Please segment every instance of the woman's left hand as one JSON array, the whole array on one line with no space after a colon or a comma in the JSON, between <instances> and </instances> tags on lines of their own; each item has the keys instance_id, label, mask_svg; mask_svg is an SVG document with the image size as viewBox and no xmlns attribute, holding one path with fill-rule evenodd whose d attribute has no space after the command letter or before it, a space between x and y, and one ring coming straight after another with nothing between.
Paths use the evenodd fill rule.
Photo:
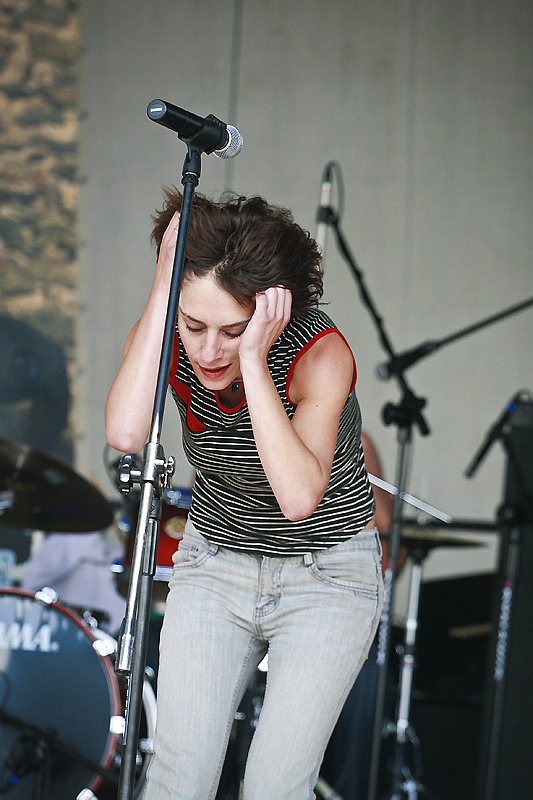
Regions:
<instances>
[{"instance_id":1,"label":"woman's left hand","mask_svg":"<svg viewBox=\"0 0 533 800\"><path fill-rule=\"evenodd\" d=\"M239 357L241 361L251 359L266 361L270 348L280 335L290 320L292 304L292 295L290 290L280 286L276 286L256 295L256 306L253 314L240 340Z\"/></svg>"}]
</instances>

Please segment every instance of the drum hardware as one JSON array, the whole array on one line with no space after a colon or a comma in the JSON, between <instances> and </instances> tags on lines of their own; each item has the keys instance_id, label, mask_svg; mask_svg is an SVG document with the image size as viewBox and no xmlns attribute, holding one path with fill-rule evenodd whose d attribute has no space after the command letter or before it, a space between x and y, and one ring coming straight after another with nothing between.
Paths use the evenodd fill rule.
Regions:
<instances>
[{"instance_id":1,"label":"drum hardware","mask_svg":"<svg viewBox=\"0 0 533 800\"><path fill-rule=\"evenodd\" d=\"M1 588L0 594L0 786L7 786L13 800L27 800L31 783L35 800L46 797L115 800L119 779L122 735L125 728L125 685L115 677L113 665L117 642L110 636L90 626L69 608L57 602L56 592L46 588L36 594L13 588ZM136 774L139 793L142 789L152 753L156 710L155 695L146 679L143 690L143 709L136 761Z\"/></svg>"},{"instance_id":2,"label":"drum hardware","mask_svg":"<svg viewBox=\"0 0 533 800\"><path fill-rule=\"evenodd\" d=\"M415 776L421 773L420 743L409 720L413 678L416 665L415 656L416 634L418 623L419 601L423 562L431 550L437 547L474 547L483 546L476 540L441 533L431 528L436 526L447 528L467 528L486 530L494 528L494 524L481 522L468 524L455 522L452 516L374 476L369 474L370 481L404 502L418 509L424 519L424 524L418 524L414 519L402 521L400 543L406 547L413 561L410 582L408 610L403 643L397 647L397 653L400 657L399 672L399 692L397 702L396 721L386 720L382 709L375 719L380 721L380 741L393 738L393 755L389 771L392 777L392 795L385 795L392 800L400 800L404 797L410 800L417 800L419 793L426 792L426 788ZM371 793L378 790L371 782L370 789ZM382 533L380 538L391 538ZM434 519L426 520L428 514ZM373 748L375 757L375 742Z\"/></svg>"},{"instance_id":3,"label":"drum hardware","mask_svg":"<svg viewBox=\"0 0 533 800\"><path fill-rule=\"evenodd\" d=\"M70 609L82 619L90 628L99 628L104 623L109 623L110 617L108 613L104 611L93 609L87 609L77 605L67 604Z\"/></svg>"},{"instance_id":4,"label":"drum hardware","mask_svg":"<svg viewBox=\"0 0 533 800\"><path fill-rule=\"evenodd\" d=\"M452 516L440 510L411 494L400 490L392 484L378 477L368 473L369 480L371 484L375 485L384 490L393 496L399 496L400 500L416 508L425 514L429 514L433 517L447 524L451 524L453 520Z\"/></svg>"},{"instance_id":5,"label":"drum hardware","mask_svg":"<svg viewBox=\"0 0 533 800\"><path fill-rule=\"evenodd\" d=\"M466 539L441 535L433 531L424 530L425 525L421 525L418 530L413 526L407 529L401 540L407 547L409 556L413 562L410 579L408 607L403 643L397 647L397 652L400 657L398 697L396 707L396 720L386 722L383 729L382 738L394 737L390 771L392 778L392 795L385 795L393 800L399 800L403 796L416 799L421 791L426 793L426 788L417 777L421 771L420 742L410 722L410 712L413 680L416 667L416 640L418 625L420 593L422 577L423 563L430 551L437 547L458 548L483 546L480 542L473 539Z\"/></svg>"},{"instance_id":6,"label":"drum hardware","mask_svg":"<svg viewBox=\"0 0 533 800\"><path fill-rule=\"evenodd\" d=\"M323 778L319 777L316 785L315 790L318 794L321 800L344 800Z\"/></svg>"},{"instance_id":7,"label":"drum hardware","mask_svg":"<svg viewBox=\"0 0 533 800\"><path fill-rule=\"evenodd\" d=\"M492 521L482 520L453 518L444 526L437 520L425 519L422 526L416 518L404 517L403 524L405 530L418 530L423 529L426 535L431 536L434 529L457 530L461 531L480 532L498 532L498 527L496 523Z\"/></svg>"},{"instance_id":8,"label":"drum hardware","mask_svg":"<svg viewBox=\"0 0 533 800\"><path fill-rule=\"evenodd\" d=\"M0 521L7 526L37 531L64 533L82 533L105 529L113 522L112 506L97 489L63 463L25 444L10 441L0 438Z\"/></svg>"},{"instance_id":9,"label":"drum hardware","mask_svg":"<svg viewBox=\"0 0 533 800\"><path fill-rule=\"evenodd\" d=\"M154 584L152 590L152 610L164 609L168 589L167 585L172 575L173 563L172 557L178 548L182 538L192 498L192 488L174 486L164 490L162 496L160 528L155 558ZM124 554L121 563L112 563L111 568L114 575L117 591L126 598L133 554L134 540L139 512L140 498L138 492L133 492L125 497L120 509L117 525L124 543Z\"/></svg>"},{"instance_id":10,"label":"drum hardware","mask_svg":"<svg viewBox=\"0 0 533 800\"><path fill-rule=\"evenodd\" d=\"M91 628L98 629L102 622L109 622L109 616L106 612L88 609L78 606L70 604L65 604L74 614L82 619ZM58 594L52 587L44 587L35 593L35 599L40 602L50 605L58 602L59 598ZM109 655L115 651L116 644L110 650L105 638L101 639L96 639L92 646L100 656Z\"/></svg>"},{"instance_id":11,"label":"drum hardware","mask_svg":"<svg viewBox=\"0 0 533 800\"><path fill-rule=\"evenodd\" d=\"M61 740L54 728L47 729L30 724L20 718L0 709L0 722L21 732L9 751L2 768L3 778L0 784L0 793L4 793L9 789L19 784L22 778L35 773L36 779L33 795L34 800L38 800L47 796L51 770L51 761L54 755L65 756L68 761L87 768L96 775L103 777L113 787L118 786L118 776L116 771L101 766ZM34 791L37 786L40 792Z\"/></svg>"}]
</instances>

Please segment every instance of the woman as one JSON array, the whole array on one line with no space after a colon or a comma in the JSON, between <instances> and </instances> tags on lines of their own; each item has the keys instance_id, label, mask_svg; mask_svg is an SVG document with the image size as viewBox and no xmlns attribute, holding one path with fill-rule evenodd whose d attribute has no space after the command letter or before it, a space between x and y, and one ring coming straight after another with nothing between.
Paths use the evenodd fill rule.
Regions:
<instances>
[{"instance_id":1,"label":"woman","mask_svg":"<svg viewBox=\"0 0 533 800\"><path fill-rule=\"evenodd\" d=\"M215 797L234 715L250 677L268 650L268 675L261 715L248 756L243 793L245 800L311 800L327 740L375 635L381 604L380 547L373 521L374 504L360 445L361 418L355 394L355 361L346 340L317 306L323 290L320 255L315 242L294 221L288 211L268 206L262 198L235 198L217 204L197 194L192 209L169 383L181 417L184 449L197 474L184 538L176 554L161 637L155 748L145 799L204 800ZM127 452L142 450L149 432L182 197L170 189L152 232L159 251L155 278L144 312L127 338L123 361L105 407L108 444Z\"/></svg>"}]
</instances>

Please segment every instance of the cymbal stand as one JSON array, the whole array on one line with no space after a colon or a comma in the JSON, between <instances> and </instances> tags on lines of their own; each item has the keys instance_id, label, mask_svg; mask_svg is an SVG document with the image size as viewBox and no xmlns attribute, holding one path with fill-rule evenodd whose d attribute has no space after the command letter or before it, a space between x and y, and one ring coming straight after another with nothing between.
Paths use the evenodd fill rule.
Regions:
<instances>
[{"instance_id":1,"label":"cymbal stand","mask_svg":"<svg viewBox=\"0 0 533 800\"><path fill-rule=\"evenodd\" d=\"M135 482L141 484L141 499L133 550L126 610L119 636L115 671L127 679L126 718L117 800L132 800L134 795L137 749L141 716L150 611L163 492L170 482L174 469L174 457L166 459L160 441L180 289L186 250L186 242L194 193L200 178L202 153L212 153L220 140L221 121L210 114L193 136L181 135L177 136L188 145L182 172L183 198L156 389L149 438L143 452L142 469L136 467L131 456L124 456L119 467L119 488L125 493L130 493ZM163 119L155 120L166 125Z\"/></svg>"},{"instance_id":2,"label":"cymbal stand","mask_svg":"<svg viewBox=\"0 0 533 800\"><path fill-rule=\"evenodd\" d=\"M416 663L416 643L423 562L427 556L431 545L416 544L409 554L413 560L410 582L408 607L403 645L399 651L401 655L399 686L396 721L388 723L386 727L387 733L395 735L392 771L392 794L385 796L394 800L405 796L410 800L417 800L419 792L425 791L425 787L417 780L416 773L420 766L416 764L413 771L408 765L409 757L407 750L410 744L416 757L419 741L410 722L410 713L412 686Z\"/></svg>"},{"instance_id":3,"label":"cymbal stand","mask_svg":"<svg viewBox=\"0 0 533 800\"><path fill-rule=\"evenodd\" d=\"M393 516L390 532L388 558L384 572L385 599L378 634L378 644L377 663L379 671L376 698L376 705L372 745L372 753L370 767L368 800L374 800L377 796L379 772L381 760L381 746L388 729L385 720L385 708L388 678L392 613L401 535L403 503L401 497L407 482L408 461L412 437L412 426L415 418L414 411L421 421L421 429L424 434L430 432L419 411L425 402L416 398L408 388L402 376L398 376L405 386L404 396L399 406L395 407L390 404L385 407L384 414L385 424L391 424L394 420L398 426L398 446L396 481L398 492L394 497ZM414 795L403 793L411 800ZM392 796L396 800L403 795Z\"/></svg>"}]
</instances>

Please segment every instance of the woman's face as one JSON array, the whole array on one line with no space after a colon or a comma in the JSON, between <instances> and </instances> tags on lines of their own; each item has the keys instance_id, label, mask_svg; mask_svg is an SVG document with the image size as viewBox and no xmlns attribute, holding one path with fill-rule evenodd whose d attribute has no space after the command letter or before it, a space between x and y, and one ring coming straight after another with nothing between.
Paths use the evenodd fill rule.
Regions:
<instances>
[{"instance_id":1,"label":"woman's face","mask_svg":"<svg viewBox=\"0 0 533 800\"><path fill-rule=\"evenodd\" d=\"M230 385L232 381L240 377L239 346L241 337L253 313L253 305L242 306L227 292L215 283L211 274L202 277L186 276L183 280L179 301L178 326L181 339L195 373L200 381L206 388L219 391Z\"/></svg>"}]
</instances>

